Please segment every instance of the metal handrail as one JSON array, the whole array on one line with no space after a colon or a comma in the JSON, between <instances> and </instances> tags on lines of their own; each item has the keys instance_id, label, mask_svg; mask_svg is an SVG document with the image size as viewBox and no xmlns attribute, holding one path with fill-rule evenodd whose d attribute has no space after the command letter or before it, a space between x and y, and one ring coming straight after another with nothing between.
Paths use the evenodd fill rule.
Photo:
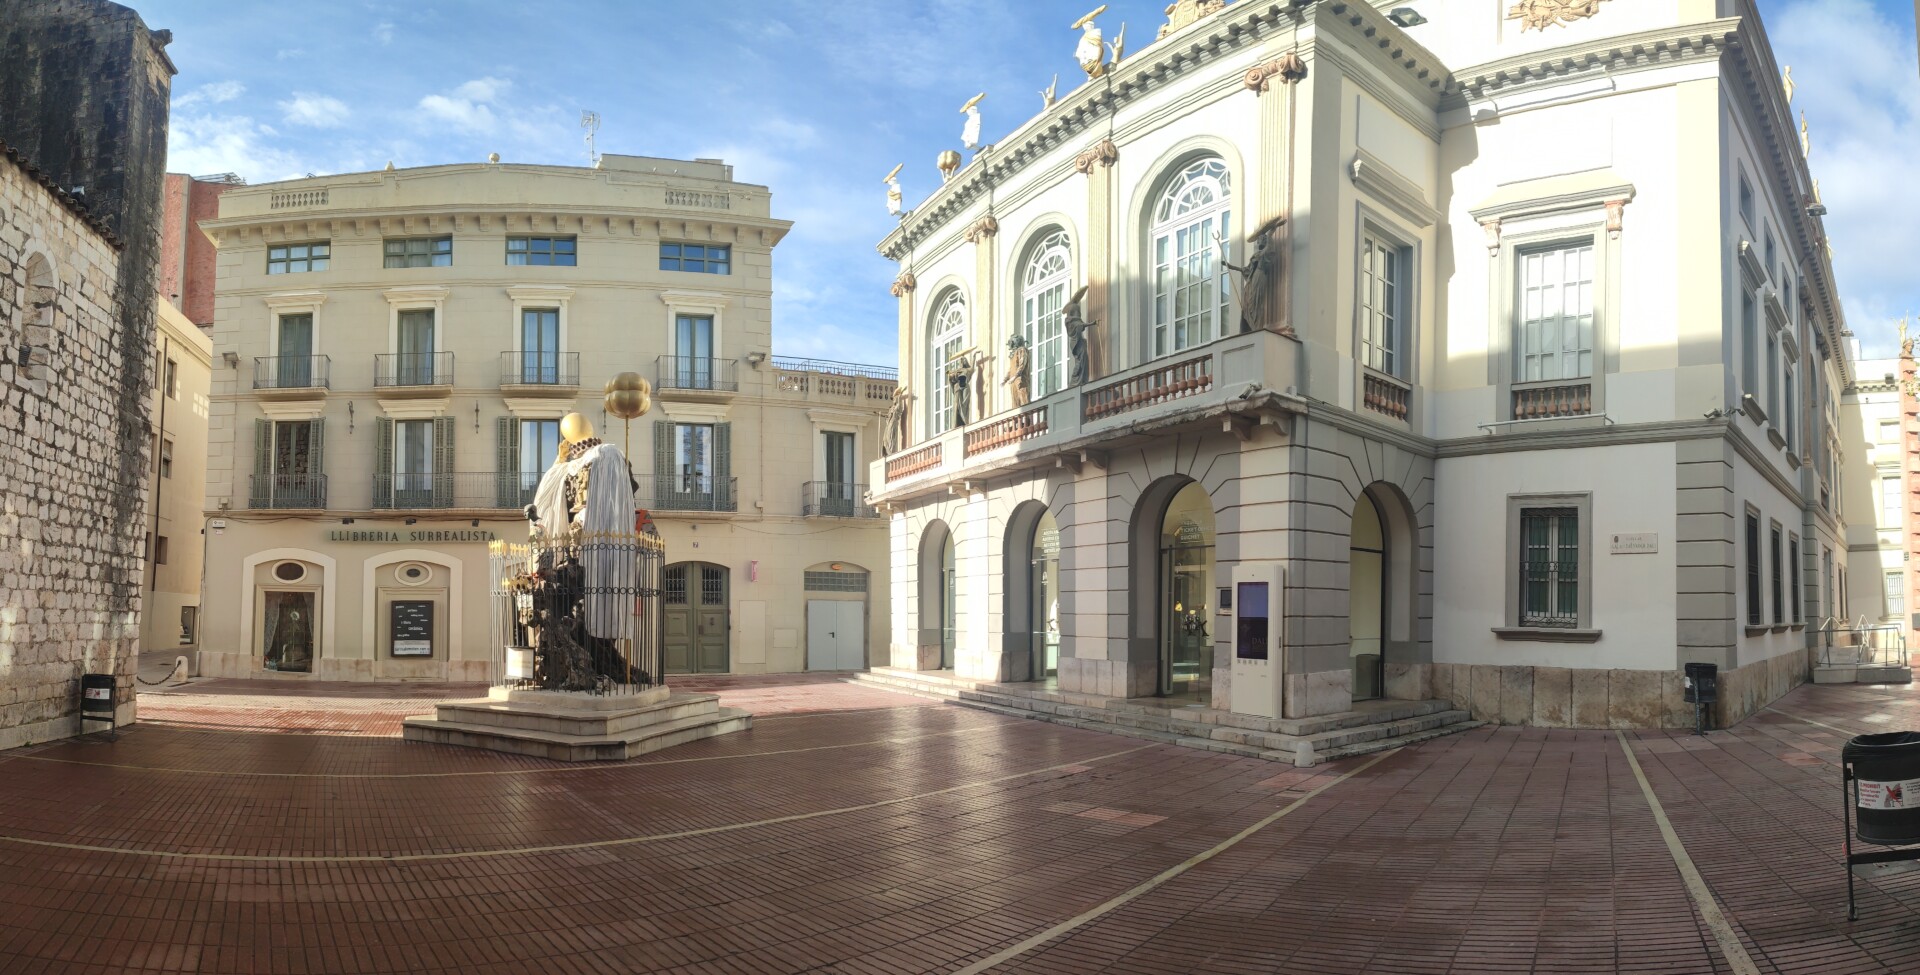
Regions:
<instances>
[{"instance_id":1,"label":"metal handrail","mask_svg":"<svg viewBox=\"0 0 1920 975\"><path fill-rule=\"evenodd\" d=\"M1812 632L1820 638L1821 666L1833 666L1833 652L1839 645L1865 651L1865 660L1857 659L1851 662L1880 666L1883 652L1896 653L1898 665L1905 666L1908 660L1904 628L1898 623L1873 623L1863 614L1851 623L1843 618L1835 616L1821 617ZM1844 643L1837 643L1831 638L1843 634L1850 638Z\"/></svg>"},{"instance_id":2,"label":"metal handrail","mask_svg":"<svg viewBox=\"0 0 1920 975\"><path fill-rule=\"evenodd\" d=\"M789 371L825 373L853 377L892 381L898 382L898 370L890 367L827 360L774 356L769 360L775 368Z\"/></svg>"}]
</instances>

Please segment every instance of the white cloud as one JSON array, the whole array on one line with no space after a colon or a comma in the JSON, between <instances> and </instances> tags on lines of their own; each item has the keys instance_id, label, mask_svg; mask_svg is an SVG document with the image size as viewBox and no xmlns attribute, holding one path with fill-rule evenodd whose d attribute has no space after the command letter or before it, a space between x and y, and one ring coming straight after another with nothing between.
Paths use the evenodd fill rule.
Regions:
<instances>
[{"instance_id":1,"label":"white cloud","mask_svg":"<svg viewBox=\"0 0 1920 975\"><path fill-rule=\"evenodd\" d=\"M225 80L204 85L187 94L173 100L172 107L177 110L204 103L225 103L238 98L246 89L242 83L232 80Z\"/></svg>"},{"instance_id":2,"label":"white cloud","mask_svg":"<svg viewBox=\"0 0 1920 975\"><path fill-rule=\"evenodd\" d=\"M373 27L372 35L381 45L390 45L394 39L395 25L388 21L381 21Z\"/></svg>"},{"instance_id":3,"label":"white cloud","mask_svg":"<svg viewBox=\"0 0 1920 975\"><path fill-rule=\"evenodd\" d=\"M347 121L350 112L346 104L329 96L295 91L293 99L278 103L285 121L289 124L320 128L332 128L341 126Z\"/></svg>"},{"instance_id":4,"label":"white cloud","mask_svg":"<svg viewBox=\"0 0 1920 975\"><path fill-rule=\"evenodd\" d=\"M278 49L275 54L276 59L281 61L303 57L305 54L304 50L299 48Z\"/></svg>"},{"instance_id":5,"label":"white cloud","mask_svg":"<svg viewBox=\"0 0 1920 975\"><path fill-rule=\"evenodd\" d=\"M447 95L436 94L423 97L418 106L428 114L464 131L479 134L491 133L499 130L499 120L496 116L493 103L512 86L510 81L488 77L465 82Z\"/></svg>"},{"instance_id":6,"label":"white cloud","mask_svg":"<svg viewBox=\"0 0 1920 975\"><path fill-rule=\"evenodd\" d=\"M1806 114L1813 144L1808 166L1820 181L1822 202L1829 208L1825 225L1834 242L1834 265L1849 324L1868 350L1891 351L1894 320L1910 308L1920 311L1920 288L1912 272L1911 255L1920 251L1920 223L1912 206L1889 205L1889 187L1906 186L1920 152L1920 87L1914 83L1915 37L1911 23L1895 23L1867 0L1799 0L1766 25L1779 62L1793 67L1797 85L1793 108Z\"/></svg>"},{"instance_id":7,"label":"white cloud","mask_svg":"<svg viewBox=\"0 0 1920 975\"><path fill-rule=\"evenodd\" d=\"M167 168L171 171L198 174L235 172L254 183L302 176L314 167L306 160L276 145L277 133L269 127L260 125L247 115L175 114L170 123Z\"/></svg>"}]
</instances>

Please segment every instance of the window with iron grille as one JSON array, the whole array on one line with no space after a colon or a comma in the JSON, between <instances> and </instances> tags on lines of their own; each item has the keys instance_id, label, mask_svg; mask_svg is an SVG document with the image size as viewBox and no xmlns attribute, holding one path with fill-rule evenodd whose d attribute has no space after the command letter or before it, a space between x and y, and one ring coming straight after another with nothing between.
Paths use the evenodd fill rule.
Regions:
<instances>
[{"instance_id":1,"label":"window with iron grille","mask_svg":"<svg viewBox=\"0 0 1920 975\"><path fill-rule=\"evenodd\" d=\"M1746 515L1745 532L1746 536L1747 626L1762 626L1763 612L1760 559L1760 531L1758 515L1750 512Z\"/></svg>"},{"instance_id":2,"label":"window with iron grille","mask_svg":"<svg viewBox=\"0 0 1920 975\"><path fill-rule=\"evenodd\" d=\"M725 603L725 570L712 566L701 566L701 604L711 606Z\"/></svg>"},{"instance_id":3,"label":"window with iron grille","mask_svg":"<svg viewBox=\"0 0 1920 975\"><path fill-rule=\"evenodd\" d=\"M1523 508L1521 514L1520 621L1520 626L1560 627L1573 628L1579 625L1579 539L1578 508Z\"/></svg>"},{"instance_id":4,"label":"window with iron grille","mask_svg":"<svg viewBox=\"0 0 1920 975\"><path fill-rule=\"evenodd\" d=\"M1904 576L1903 572L1885 572L1883 581L1886 605L1887 618L1899 618L1905 616Z\"/></svg>"},{"instance_id":5,"label":"window with iron grille","mask_svg":"<svg viewBox=\"0 0 1920 975\"><path fill-rule=\"evenodd\" d=\"M687 596L687 568L683 565L666 568L663 575L663 597L666 605L686 605L688 601Z\"/></svg>"},{"instance_id":6,"label":"window with iron grille","mask_svg":"<svg viewBox=\"0 0 1920 975\"><path fill-rule=\"evenodd\" d=\"M806 591L825 592L868 593L868 572L805 571L804 576L804 587Z\"/></svg>"},{"instance_id":7,"label":"window with iron grille","mask_svg":"<svg viewBox=\"0 0 1920 975\"><path fill-rule=\"evenodd\" d=\"M396 268L438 267L451 266L451 236L388 239L384 241L384 267L389 269Z\"/></svg>"},{"instance_id":8,"label":"window with iron grille","mask_svg":"<svg viewBox=\"0 0 1920 975\"><path fill-rule=\"evenodd\" d=\"M506 264L510 266L576 266L576 237L507 237L506 242Z\"/></svg>"},{"instance_id":9,"label":"window with iron grille","mask_svg":"<svg viewBox=\"0 0 1920 975\"><path fill-rule=\"evenodd\" d=\"M1771 527L1770 538L1771 591L1773 615L1772 620L1775 626L1785 624L1785 608L1783 590L1782 536L1781 528L1776 524Z\"/></svg>"}]
</instances>

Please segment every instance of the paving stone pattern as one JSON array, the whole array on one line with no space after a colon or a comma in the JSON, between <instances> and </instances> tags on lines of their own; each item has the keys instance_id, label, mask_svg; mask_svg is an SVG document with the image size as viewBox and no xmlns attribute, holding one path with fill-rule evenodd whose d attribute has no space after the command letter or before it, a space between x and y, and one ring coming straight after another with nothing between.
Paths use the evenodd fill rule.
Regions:
<instances>
[{"instance_id":1,"label":"paving stone pattern","mask_svg":"<svg viewBox=\"0 0 1920 975\"><path fill-rule=\"evenodd\" d=\"M335 710L347 722L467 689L405 687L412 699L380 698L378 688L205 681L142 697L142 713L246 711L229 726L140 725L111 743L89 737L0 754L0 972L413 972L954 973L1119 897L1123 902L990 969L995 972L1154 973L1733 972L1701 921L1616 732L1487 727L1378 756L1301 769L997 715L816 677L701 679L731 707L752 696L763 706L752 730L625 762L578 766L380 737L301 734L305 714ZM1625 732L1668 818L1761 972L1914 972L1920 873L1862 880L1860 922L1845 921L1837 752L1849 732L1920 726L1920 696L1909 688L1804 686L1729 733ZM1290 805L1292 812L1164 883L1135 889Z\"/></svg>"}]
</instances>

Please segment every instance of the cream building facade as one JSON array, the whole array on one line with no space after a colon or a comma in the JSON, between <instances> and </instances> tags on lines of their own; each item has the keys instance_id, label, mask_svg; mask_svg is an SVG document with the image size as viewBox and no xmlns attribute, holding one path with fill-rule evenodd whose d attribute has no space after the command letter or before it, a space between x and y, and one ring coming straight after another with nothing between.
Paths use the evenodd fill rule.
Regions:
<instances>
[{"instance_id":1,"label":"cream building facade","mask_svg":"<svg viewBox=\"0 0 1920 975\"><path fill-rule=\"evenodd\" d=\"M1917 578L1911 556L1920 546L1915 512L1920 510L1920 437L1914 426L1920 403L1914 395L1920 388L1913 359L1903 337L1902 355L1893 359L1857 360L1842 402L1842 422L1856 434L1855 447L1847 452L1841 473L1848 510L1862 513L1849 523L1847 571L1836 612L1842 629L1867 631L1860 639L1884 651L1879 655L1895 657L1920 643L1920 632L1914 625Z\"/></svg>"},{"instance_id":2,"label":"cream building facade","mask_svg":"<svg viewBox=\"0 0 1920 975\"><path fill-rule=\"evenodd\" d=\"M571 410L590 417L602 438L627 449L647 508L667 541L665 618L669 672L751 673L859 668L884 645L886 528L865 503L861 471L878 453L876 420L893 395L892 370L771 357L772 252L791 224L772 217L768 188L737 182L723 161L607 155L596 169L492 163L422 167L235 188L221 196L219 218L200 225L218 247L212 438L207 487L208 565L202 674L309 676L322 679L492 679L487 541L525 539L523 508L558 446L558 419ZM602 410L603 384L619 371L639 371L654 385L653 411L627 427Z\"/></svg>"},{"instance_id":3,"label":"cream building facade","mask_svg":"<svg viewBox=\"0 0 1920 975\"><path fill-rule=\"evenodd\" d=\"M1803 149L1757 12L1748 0L1635 0L1592 5L1534 4L1531 23L1504 0L1178 4L1169 30L976 155L908 214L879 250L897 263L901 378L914 397L907 447L874 465L874 499L890 517L894 592L890 678L1023 684L1040 709L1155 696L1195 707L1208 725L1301 730L1300 721L1361 711L1418 716L1392 702L1445 702L1481 721L1584 727L1691 726L1681 667L1699 661L1720 668L1720 722L1736 720L1807 678L1810 621L1829 611L1848 543L1836 486L1843 316ZM956 423L950 364L988 354L985 408ZM1071 296L1084 286L1092 378L1071 386ZM1032 403L1017 405L1002 374L1013 335L1033 349ZM1243 276L1267 227L1280 259L1267 278Z\"/></svg>"},{"instance_id":4,"label":"cream building facade","mask_svg":"<svg viewBox=\"0 0 1920 975\"><path fill-rule=\"evenodd\" d=\"M198 639L204 544L204 507L208 449L212 339L167 299L156 301L155 384L149 413L152 428L146 535L147 569L141 623L141 647L144 652L196 647Z\"/></svg>"}]
</instances>

